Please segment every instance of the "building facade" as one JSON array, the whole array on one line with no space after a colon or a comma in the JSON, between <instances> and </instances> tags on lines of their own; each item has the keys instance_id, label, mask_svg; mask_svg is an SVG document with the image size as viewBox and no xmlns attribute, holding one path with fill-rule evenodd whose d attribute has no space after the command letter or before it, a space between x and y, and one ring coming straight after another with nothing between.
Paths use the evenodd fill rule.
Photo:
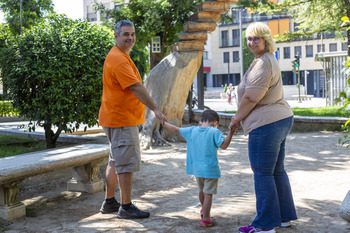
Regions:
<instances>
[{"instance_id":1,"label":"building facade","mask_svg":"<svg viewBox=\"0 0 350 233\"><path fill-rule=\"evenodd\" d=\"M130 1L126 0L121 1L105 0L97 0L99 1L93 0L84 0L83 3L84 11L83 9L84 19L91 23L98 24L102 23L102 20L107 18L105 17L107 16L102 15L98 12L96 12L93 6L94 6L95 2L102 3L106 9L113 9L120 8L121 5Z\"/></svg>"},{"instance_id":2,"label":"building facade","mask_svg":"<svg viewBox=\"0 0 350 233\"><path fill-rule=\"evenodd\" d=\"M347 43L339 39L335 39L335 33L328 33L330 34L316 35L310 38L303 38L288 42L276 43L276 51L275 55L279 62L282 73L283 85L297 85L297 76L292 70L292 62L297 54L300 56L300 65L301 83L304 87L304 94L313 95L316 97L325 97L325 72L323 63L315 60L316 54L334 52L347 51ZM241 79L240 48L240 25L239 10L233 11L234 19L232 23L219 25L216 30L209 35L209 43L205 46L204 67L205 78L204 82L207 88L214 87L223 87L225 84L232 83L237 86ZM292 32L297 30L296 25L293 19L286 15L276 15L272 16L253 14L246 11L248 10L242 10L242 28L244 32L250 23L257 21L265 23L269 26L273 35L281 34L285 32Z\"/></svg>"},{"instance_id":3,"label":"building facade","mask_svg":"<svg viewBox=\"0 0 350 233\"><path fill-rule=\"evenodd\" d=\"M238 10L232 11L233 21L229 24L221 23L214 32L210 33L203 52L204 85L207 89L212 88L218 88L222 87L226 84L232 83L237 86L240 81L243 73L240 60L241 55L240 28L244 31L250 23L258 21L265 23L269 26L273 35L281 34L285 32L293 32L297 30L296 25L293 19L287 15L268 15L252 13L246 10ZM347 42L335 38L335 33L328 33L330 34L316 35L310 38L302 38L288 42L276 43L276 57L279 62L282 74L283 84L286 86L296 86L298 81L297 76L292 70L292 62L297 54L300 56L300 68L301 84L303 87L303 94L313 95L316 97L325 97L327 86L325 67L325 63L315 60L316 54L323 53L337 53L342 52L346 53L347 49ZM95 0L84 0L84 18L91 23L101 23L106 17L95 11L93 7ZM109 0L99 0L106 8L111 9L119 8L121 5L130 2L127 0L123 0L116 2ZM194 84L195 90L197 85L195 80Z\"/></svg>"}]
</instances>

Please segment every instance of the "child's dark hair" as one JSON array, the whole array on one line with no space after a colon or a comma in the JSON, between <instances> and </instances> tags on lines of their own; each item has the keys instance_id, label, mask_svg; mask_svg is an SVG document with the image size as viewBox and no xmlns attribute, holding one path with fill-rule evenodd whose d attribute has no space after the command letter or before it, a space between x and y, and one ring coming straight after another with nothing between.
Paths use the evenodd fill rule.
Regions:
<instances>
[{"instance_id":1,"label":"child's dark hair","mask_svg":"<svg viewBox=\"0 0 350 233\"><path fill-rule=\"evenodd\" d=\"M201 120L203 122L213 122L215 121L219 122L219 116L217 112L213 110L206 110L202 113Z\"/></svg>"}]
</instances>

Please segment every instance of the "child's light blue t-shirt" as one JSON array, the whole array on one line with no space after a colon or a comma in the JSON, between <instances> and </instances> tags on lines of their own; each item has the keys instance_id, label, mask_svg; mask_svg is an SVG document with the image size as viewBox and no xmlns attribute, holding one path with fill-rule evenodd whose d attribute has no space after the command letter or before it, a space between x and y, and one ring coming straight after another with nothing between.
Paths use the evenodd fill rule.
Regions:
<instances>
[{"instance_id":1,"label":"child's light blue t-shirt","mask_svg":"<svg viewBox=\"0 0 350 233\"><path fill-rule=\"evenodd\" d=\"M186 139L187 143L186 173L191 174L197 177L204 178L220 178L221 176L217 155L217 151L225 139L220 130L213 127L201 128L198 126L194 126L192 127L180 128L180 134Z\"/></svg>"}]
</instances>

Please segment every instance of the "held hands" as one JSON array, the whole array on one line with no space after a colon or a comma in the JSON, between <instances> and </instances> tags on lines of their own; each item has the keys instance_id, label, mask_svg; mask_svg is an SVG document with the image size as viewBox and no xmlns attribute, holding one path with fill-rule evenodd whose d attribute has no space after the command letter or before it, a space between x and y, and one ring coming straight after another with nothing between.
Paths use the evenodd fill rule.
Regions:
<instances>
[{"instance_id":1,"label":"held hands","mask_svg":"<svg viewBox=\"0 0 350 233\"><path fill-rule=\"evenodd\" d=\"M165 123L163 122L167 122L167 118L166 117L163 113L158 110L157 110L153 112L155 113L155 115L162 125Z\"/></svg>"},{"instance_id":2,"label":"held hands","mask_svg":"<svg viewBox=\"0 0 350 233\"><path fill-rule=\"evenodd\" d=\"M240 122L236 120L233 118L232 118L229 126L228 127L231 132L235 134L239 133L238 132L239 127L240 129Z\"/></svg>"}]
</instances>

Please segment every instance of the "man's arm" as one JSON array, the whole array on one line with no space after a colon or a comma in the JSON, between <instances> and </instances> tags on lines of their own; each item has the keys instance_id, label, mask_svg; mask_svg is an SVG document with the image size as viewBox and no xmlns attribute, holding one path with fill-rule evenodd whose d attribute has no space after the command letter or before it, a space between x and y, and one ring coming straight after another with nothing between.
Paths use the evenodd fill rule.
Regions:
<instances>
[{"instance_id":1,"label":"man's arm","mask_svg":"<svg viewBox=\"0 0 350 233\"><path fill-rule=\"evenodd\" d=\"M164 127L171 132L175 134L180 134L179 129L179 127L173 125L167 122L164 122L163 127Z\"/></svg>"},{"instance_id":2,"label":"man's arm","mask_svg":"<svg viewBox=\"0 0 350 233\"><path fill-rule=\"evenodd\" d=\"M148 93L146 88L140 83L136 83L128 87L131 92L147 107L155 113L155 115L159 120L161 124L167 120L165 116L162 112L160 112Z\"/></svg>"}]
</instances>

